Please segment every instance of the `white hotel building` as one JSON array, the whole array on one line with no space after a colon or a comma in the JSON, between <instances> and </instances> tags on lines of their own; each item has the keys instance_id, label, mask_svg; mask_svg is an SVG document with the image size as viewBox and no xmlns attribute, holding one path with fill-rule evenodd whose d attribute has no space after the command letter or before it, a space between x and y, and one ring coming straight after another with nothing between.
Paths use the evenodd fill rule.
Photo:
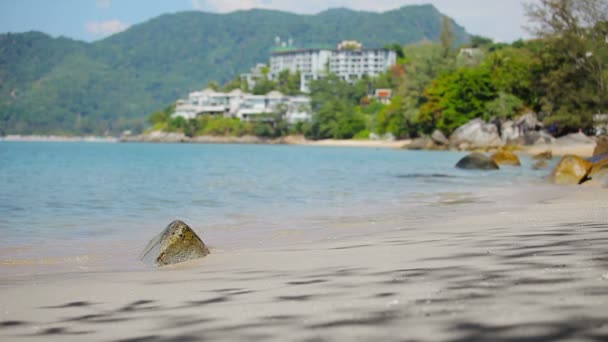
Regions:
<instances>
[{"instance_id":1,"label":"white hotel building","mask_svg":"<svg viewBox=\"0 0 608 342\"><path fill-rule=\"evenodd\" d=\"M202 91L190 93L187 99L181 99L176 102L176 107L172 117L182 117L186 119L193 119L200 115L214 115L238 118L243 121L268 120L268 114L279 114L284 115L285 120L292 124L301 121L308 121L312 118L310 98L305 96L287 96L277 91L272 91L265 95L253 95L237 89L228 93L218 92L211 89L206 89Z\"/></svg>"},{"instance_id":2,"label":"white hotel building","mask_svg":"<svg viewBox=\"0 0 608 342\"><path fill-rule=\"evenodd\" d=\"M301 92L309 92L309 85L311 80L316 80L325 76L328 71L349 82L353 82L367 75L374 78L397 63L397 56L394 51L385 49L364 49L358 42L341 42L336 50L314 49L287 49L274 51L271 56L270 63L270 77L276 79L281 71L288 70L293 73L301 72L300 88Z\"/></svg>"}]
</instances>

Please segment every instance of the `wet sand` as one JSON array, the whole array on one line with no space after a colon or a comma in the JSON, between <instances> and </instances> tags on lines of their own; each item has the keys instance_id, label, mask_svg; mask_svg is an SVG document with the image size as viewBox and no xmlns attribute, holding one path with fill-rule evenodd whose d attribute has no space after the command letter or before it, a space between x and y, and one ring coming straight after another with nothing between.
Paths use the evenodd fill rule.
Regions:
<instances>
[{"instance_id":1,"label":"wet sand","mask_svg":"<svg viewBox=\"0 0 608 342\"><path fill-rule=\"evenodd\" d=\"M353 340L392 341L506 341L525 340L538 341L577 340L599 341L608 339L608 192L598 188L568 187L522 205L516 201L493 206L451 205L452 212L405 225L393 222L389 231L324 240L314 243L226 251L217 245L206 259L169 268L124 272L94 272L28 276L7 276L0 279L0 341L52 340L145 341L252 340L296 341ZM445 211L446 206L437 206L437 213Z\"/></svg>"}]
</instances>

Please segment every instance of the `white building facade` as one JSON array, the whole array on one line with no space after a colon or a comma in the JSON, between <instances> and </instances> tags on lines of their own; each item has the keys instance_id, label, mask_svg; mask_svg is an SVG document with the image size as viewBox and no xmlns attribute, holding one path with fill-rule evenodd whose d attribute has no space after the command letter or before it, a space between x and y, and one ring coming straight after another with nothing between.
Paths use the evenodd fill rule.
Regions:
<instances>
[{"instance_id":1,"label":"white building facade","mask_svg":"<svg viewBox=\"0 0 608 342\"><path fill-rule=\"evenodd\" d=\"M293 124L302 121L309 121L312 119L311 104L311 99L306 96L287 96L277 91L273 91L265 95L255 95L243 92L237 89L228 93L218 92L211 89L206 89L202 91L190 93L187 99L181 99L177 101L175 111L172 115L173 118L180 117L187 119L193 119L200 115L214 115L238 118L243 121L266 121L275 120L275 115L282 116L288 123Z\"/></svg>"},{"instance_id":2,"label":"white building facade","mask_svg":"<svg viewBox=\"0 0 608 342\"><path fill-rule=\"evenodd\" d=\"M310 81L322 78L329 72L334 74L346 81L353 82L361 78L365 75L374 77L387 70L397 63L397 56L394 51L385 49L364 49L360 43L352 41L339 43L337 50L321 49L291 49L274 51L271 56L270 63L270 77L276 79L281 71L288 70L293 73L300 72L300 91L309 92Z\"/></svg>"}]
</instances>

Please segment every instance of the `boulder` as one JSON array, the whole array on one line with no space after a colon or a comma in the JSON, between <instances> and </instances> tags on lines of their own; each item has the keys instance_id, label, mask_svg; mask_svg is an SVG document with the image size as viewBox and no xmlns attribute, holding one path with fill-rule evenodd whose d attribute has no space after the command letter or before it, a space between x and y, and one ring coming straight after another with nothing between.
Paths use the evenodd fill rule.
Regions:
<instances>
[{"instance_id":1,"label":"boulder","mask_svg":"<svg viewBox=\"0 0 608 342\"><path fill-rule=\"evenodd\" d=\"M449 140L451 145L457 147L463 146L463 144L467 144L468 147L472 149L479 148L484 148L499 147L503 145L497 129L496 125L487 123L480 119L475 119L459 127L452 133Z\"/></svg>"},{"instance_id":2,"label":"boulder","mask_svg":"<svg viewBox=\"0 0 608 342\"><path fill-rule=\"evenodd\" d=\"M604 154L608 154L608 136L599 136L596 140L596 146L593 153L593 156L596 156Z\"/></svg>"},{"instance_id":3,"label":"boulder","mask_svg":"<svg viewBox=\"0 0 608 342\"><path fill-rule=\"evenodd\" d=\"M518 144L520 140L520 134L518 129L512 121L507 121L502 124L501 137L503 144L507 145L510 144Z\"/></svg>"},{"instance_id":4,"label":"boulder","mask_svg":"<svg viewBox=\"0 0 608 342\"><path fill-rule=\"evenodd\" d=\"M437 145L434 140L427 136L423 136L418 138L413 139L411 143L404 146L405 149L412 150L436 150L441 148Z\"/></svg>"},{"instance_id":5,"label":"boulder","mask_svg":"<svg viewBox=\"0 0 608 342\"><path fill-rule=\"evenodd\" d=\"M531 167L536 170L541 169L547 168L548 166L548 164L546 160L539 160Z\"/></svg>"},{"instance_id":6,"label":"boulder","mask_svg":"<svg viewBox=\"0 0 608 342\"><path fill-rule=\"evenodd\" d=\"M593 164L588 160L572 155L565 155L560 161L553 170L550 179L556 184L566 185L571 184L579 184L585 180Z\"/></svg>"},{"instance_id":7,"label":"boulder","mask_svg":"<svg viewBox=\"0 0 608 342\"><path fill-rule=\"evenodd\" d=\"M519 166L522 164L521 163L518 157L513 153L509 151L499 151L495 153L490 157L499 165L504 165Z\"/></svg>"},{"instance_id":8,"label":"boulder","mask_svg":"<svg viewBox=\"0 0 608 342\"><path fill-rule=\"evenodd\" d=\"M539 121L537 117L536 113L530 112L521 116L516 120L515 124L521 133L522 132L535 131L543 126Z\"/></svg>"},{"instance_id":9,"label":"boulder","mask_svg":"<svg viewBox=\"0 0 608 342\"><path fill-rule=\"evenodd\" d=\"M174 264L203 257L210 253L208 249L203 242L193 230L185 223L179 220L175 220L168 225L162 232L150 241L141 254L139 259L149 264L160 266Z\"/></svg>"},{"instance_id":10,"label":"boulder","mask_svg":"<svg viewBox=\"0 0 608 342\"><path fill-rule=\"evenodd\" d=\"M545 131L529 131L524 133L522 137L523 144L528 146L533 145L552 144L556 139Z\"/></svg>"},{"instance_id":11,"label":"boulder","mask_svg":"<svg viewBox=\"0 0 608 342\"><path fill-rule=\"evenodd\" d=\"M439 144L440 145L448 145L449 143L448 139L445 136L441 131L436 129L432 134L431 137L435 143Z\"/></svg>"},{"instance_id":12,"label":"boulder","mask_svg":"<svg viewBox=\"0 0 608 342\"><path fill-rule=\"evenodd\" d=\"M608 168L608 153L600 155L594 156L588 159L593 164L590 171L588 176L590 177L592 176L602 169Z\"/></svg>"},{"instance_id":13,"label":"boulder","mask_svg":"<svg viewBox=\"0 0 608 342\"><path fill-rule=\"evenodd\" d=\"M457 168L466 169L489 170L498 170L499 168L496 162L491 158L483 154L479 153L471 153L460 160L456 165Z\"/></svg>"},{"instance_id":14,"label":"boulder","mask_svg":"<svg viewBox=\"0 0 608 342\"><path fill-rule=\"evenodd\" d=\"M595 174L592 175L590 180L589 181L584 183L586 185L592 185L604 187L608 187L608 165L606 165L598 170Z\"/></svg>"},{"instance_id":15,"label":"boulder","mask_svg":"<svg viewBox=\"0 0 608 342\"><path fill-rule=\"evenodd\" d=\"M558 146L566 146L564 147L570 146L591 145L595 145L595 141L581 132L573 133L557 138L554 143Z\"/></svg>"},{"instance_id":16,"label":"boulder","mask_svg":"<svg viewBox=\"0 0 608 342\"><path fill-rule=\"evenodd\" d=\"M553 158L551 150L547 150L547 151L539 153L533 156L533 159L536 160L550 160Z\"/></svg>"}]
</instances>

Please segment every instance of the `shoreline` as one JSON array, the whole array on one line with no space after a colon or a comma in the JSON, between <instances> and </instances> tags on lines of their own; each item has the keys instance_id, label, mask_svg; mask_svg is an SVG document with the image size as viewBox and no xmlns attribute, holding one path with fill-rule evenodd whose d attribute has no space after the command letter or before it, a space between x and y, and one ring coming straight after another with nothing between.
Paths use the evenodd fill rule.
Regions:
<instances>
[{"instance_id":1,"label":"shoreline","mask_svg":"<svg viewBox=\"0 0 608 342\"><path fill-rule=\"evenodd\" d=\"M202 136L191 138L186 137L181 134L168 133L161 135L154 135L123 137L76 136L34 135L30 136L12 135L0 137L0 141L15 142L78 142L101 143L173 143L196 144L245 144L278 145L308 146L317 147L359 147L364 148L403 149L407 150L407 146L412 143L413 139L395 140L391 141L383 140L328 139L318 140L309 140L301 136L289 136L278 138L262 138L254 136L231 137L215 136ZM533 155L551 150L554 156L560 157L566 155L571 154L587 158L592 156L596 144L583 143L566 145L553 143L554 144L542 144L526 146L514 146L513 152L516 154ZM479 149L463 150L444 148L446 149L421 149L427 151L473 152ZM490 152L496 148L486 150Z\"/></svg>"},{"instance_id":2,"label":"shoreline","mask_svg":"<svg viewBox=\"0 0 608 342\"><path fill-rule=\"evenodd\" d=\"M605 261L608 242L604 236L608 220L608 203L604 201L606 190L580 187L560 187L524 204L513 197L508 203L488 205L482 211L472 208L437 218L431 216L404 226L395 221L393 229L297 245L229 251L216 248L204 259L165 268L123 272L112 271L13 277L3 277L0 283L1 320L0 339L45 340L52 337L68 340L119 340L133 338L156 340L231 340L254 339L277 340L397 340L405 338L422 341L513 340L524 336L537 340L555 340L555 336L567 336L572 339L607 338L608 330L605 320L608 276Z\"/></svg>"},{"instance_id":3,"label":"shoreline","mask_svg":"<svg viewBox=\"0 0 608 342\"><path fill-rule=\"evenodd\" d=\"M9 142L80 142L103 143L118 143L120 139L115 137L95 136L72 136L50 135L7 135L3 137L0 136L0 142L4 141Z\"/></svg>"}]
</instances>

